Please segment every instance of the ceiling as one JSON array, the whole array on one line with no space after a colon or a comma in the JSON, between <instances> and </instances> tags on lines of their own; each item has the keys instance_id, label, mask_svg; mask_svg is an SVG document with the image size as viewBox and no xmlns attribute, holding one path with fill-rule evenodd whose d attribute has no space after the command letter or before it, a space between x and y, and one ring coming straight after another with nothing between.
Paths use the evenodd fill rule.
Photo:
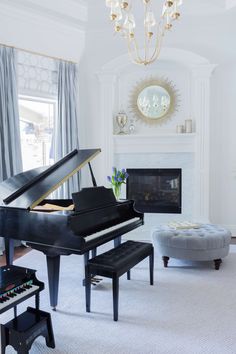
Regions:
<instances>
[{"instance_id":1,"label":"ceiling","mask_svg":"<svg viewBox=\"0 0 236 354\"><path fill-rule=\"evenodd\" d=\"M85 23L89 22L90 29L99 24L100 30L102 22L106 28L106 20L104 23L104 20L109 12L105 5L105 0L41 0L40 2L37 0L10 0L1 0L1 5L21 9L30 13L36 13L55 20L64 22L73 27L84 28ZM183 15L200 16L209 16L221 14L228 12L234 8L236 8L236 0L183 0L184 3L181 10ZM158 4L162 4L162 1L158 0L152 0L154 6L158 6Z\"/></svg>"},{"instance_id":2,"label":"ceiling","mask_svg":"<svg viewBox=\"0 0 236 354\"><path fill-rule=\"evenodd\" d=\"M236 28L236 0L183 0L183 5L181 8L181 16L180 21L176 23L175 28L165 40L165 45L171 47L176 47L191 50L212 60L212 62L219 62L221 57L225 60L226 57L236 61L236 46L232 45ZM38 24L40 20L41 27L46 22L53 24L53 29L63 27L63 33L74 36L71 40L76 43L75 51L79 42L78 32L87 35L85 42L93 48L96 48L96 42L100 43L105 49L110 47L111 43L114 43L114 36L109 18L109 10L105 5L105 0L39 0L0 0L0 12L21 18L37 19ZM154 5L160 8L165 0L152 0ZM142 21L143 10L140 5L140 20ZM114 47L117 47L118 38ZM72 53L77 59L77 54ZM135 2L142 0L132 0Z\"/></svg>"}]
</instances>

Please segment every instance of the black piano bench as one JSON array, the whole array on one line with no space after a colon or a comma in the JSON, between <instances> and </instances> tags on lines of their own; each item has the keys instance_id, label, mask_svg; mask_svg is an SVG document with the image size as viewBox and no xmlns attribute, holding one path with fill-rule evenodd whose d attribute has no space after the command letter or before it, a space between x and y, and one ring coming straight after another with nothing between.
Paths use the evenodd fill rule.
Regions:
<instances>
[{"instance_id":1,"label":"black piano bench","mask_svg":"<svg viewBox=\"0 0 236 354\"><path fill-rule=\"evenodd\" d=\"M41 336L45 337L47 346L55 349L55 343L50 314L46 312L29 307L28 307L26 311L4 325L1 325L1 354L5 354L6 346L11 345L15 349L18 354L28 354L31 347L34 341L37 337Z\"/></svg>"},{"instance_id":2,"label":"black piano bench","mask_svg":"<svg viewBox=\"0 0 236 354\"><path fill-rule=\"evenodd\" d=\"M86 311L90 313L91 293L91 278L94 274L110 278L112 278L113 294L113 317L114 321L118 321L118 310L119 288L119 277L127 272L127 279L130 280L130 269L148 256L149 256L150 281L150 285L153 285L154 257L154 249L152 244L148 243L132 241L128 241L108 251L89 260L85 268L86 284L85 288L86 296Z\"/></svg>"}]
</instances>

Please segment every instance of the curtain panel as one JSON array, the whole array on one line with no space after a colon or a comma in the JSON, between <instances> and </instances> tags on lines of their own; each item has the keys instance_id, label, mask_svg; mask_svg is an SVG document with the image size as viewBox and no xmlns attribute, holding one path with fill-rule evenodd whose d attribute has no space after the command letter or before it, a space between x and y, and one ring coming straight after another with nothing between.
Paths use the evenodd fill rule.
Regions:
<instances>
[{"instance_id":1,"label":"curtain panel","mask_svg":"<svg viewBox=\"0 0 236 354\"><path fill-rule=\"evenodd\" d=\"M12 48L0 47L0 181L8 178L18 173L22 172L22 159L21 154L20 131L18 103L17 80L16 65L15 50Z\"/></svg>"},{"instance_id":2,"label":"curtain panel","mask_svg":"<svg viewBox=\"0 0 236 354\"><path fill-rule=\"evenodd\" d=\"M22 172L22 158L21 154L20 131L18 104L17 79L16 62L16 54L14 49L0 46L0 182L18 173ZM0 254L4 249L4 243L2 238L0 238Z\"/></svg>"},{"instance_id":3,"label":"curtain panel","mask_svg":"<svg viewBox=\"0 0 236 354\"><path fill-rule=\"evenodd\" d=\"M54 157L56 162L74 149L79 148L78 131L78 111L77 107L78 93L78 72L76 64L60 61L58 71L58 101L57 118L55 123L54 144ZM71 194L74 192L78 192L79 188L79 174L76 174L60 187L58 194L58 198L71 198Z\"/></svg>"}]
</instances>

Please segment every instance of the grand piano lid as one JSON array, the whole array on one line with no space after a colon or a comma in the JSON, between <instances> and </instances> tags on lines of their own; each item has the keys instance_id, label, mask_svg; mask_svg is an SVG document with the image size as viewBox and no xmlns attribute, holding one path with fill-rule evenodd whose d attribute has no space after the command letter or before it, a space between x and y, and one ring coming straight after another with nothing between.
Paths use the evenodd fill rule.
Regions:
<instances>
[{"instance_id":1,"label":"grand piano lid","mask_svg":"<svg viewBox=\"0 0 236 354\"><path fill-rule=\"evenodd\" d=\"M87 163L91 161L94 157L100 153L101 149L89 149L79 150L75 149L70 153L53 165L48 168L48 167L37 168L32 170L21 173L4 181L0 185L0 202L2 206L13 208L32 209L36 206L49 195L83 167Z\"/></svg>"}]
</instances>

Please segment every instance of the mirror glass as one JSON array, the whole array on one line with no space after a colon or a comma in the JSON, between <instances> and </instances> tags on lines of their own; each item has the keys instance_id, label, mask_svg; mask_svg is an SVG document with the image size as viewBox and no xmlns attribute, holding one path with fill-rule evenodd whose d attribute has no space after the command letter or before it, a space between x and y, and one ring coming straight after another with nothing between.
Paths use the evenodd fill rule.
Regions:
<instances>
[{"instance_id":1,"label":"mirror glass","mask_svg":"<svg viewBox=\"0 0 236 354\"><path fill-rule=\"evenodd\" d=\"M148 118L149 119L158 119L164 116L168 111L170 107L171 103L171 99L170 95L166 89L160 86L156 85L152 85L145 87L138 95L137 100L137 104L138 108L142 115Z\"/></svg>"}]
</instances>

